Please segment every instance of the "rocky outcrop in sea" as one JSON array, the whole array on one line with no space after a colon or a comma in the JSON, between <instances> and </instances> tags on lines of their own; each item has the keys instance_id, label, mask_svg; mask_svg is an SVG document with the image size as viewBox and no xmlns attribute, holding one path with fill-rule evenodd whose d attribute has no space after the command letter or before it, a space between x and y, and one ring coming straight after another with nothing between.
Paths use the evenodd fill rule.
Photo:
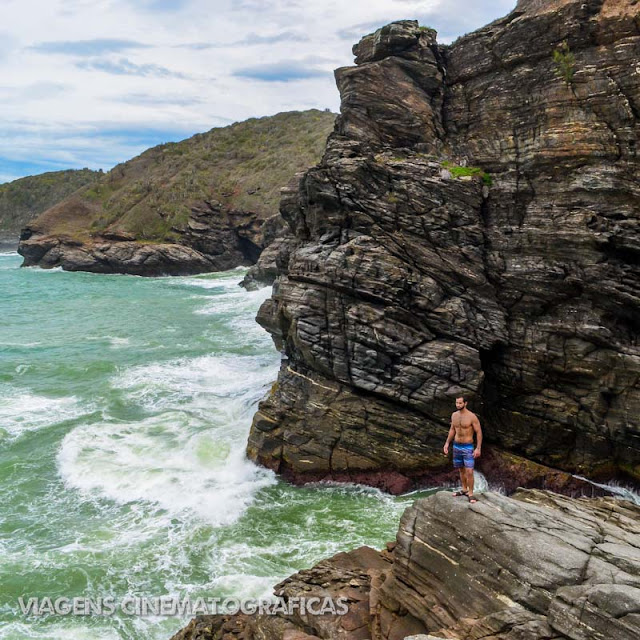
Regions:
<instances>
[{"instance_id":1,"label":"rocky outcrop in sea","mask_svg":"<svg viewBox=\"0 0 640 640\"><path fill-rule=\"evenodd\" d=\"M573 499L544 491L520 490L511 498L495 493L482 494L478 503L472 505L443 491L416 501L402 516L396 540L381 551L363 547L331 557L276 584L273 593L288 602L294 598L346 599L348 609L345 615L247 614L199 616L171 640L309 640L341 638L345 640L424 640L428 638L459 640L635 640L640 634L640 507L628 501L613 498Z\"/></svg>"},{"instance_id":2,"label":"rocky outcrop in sea","mask_svg":"<svg viewBox=\"0 0 640 640\"><path fill-rule=\"evenodd\" d=\"M640 121L640 6L633 0L521 0L510 14L446 47L437 43L435 31L408 20L390 24L354 45L355 65L335 71L343 105L321 163L300 176L284 194L280 209L290 231L284 250L271 260L279 272L271 296L257 316L284 354L280 375L253 420L247 455L295 482L326 479L361 481L396 493L439 481L450 467L442 451L456 395L467 394L470 408L480 416L487 444L482 459L511 489L523 484L579 492L571 474L640 481L640 353L638 342L640 307L640 188L637 150Z\"/></svg>"},{"instance_id":3,"label":"rocky outcrop in sea","mask_svg":"<svg viewBox=\"0 0 640 640\"><path fill-rule=\"evenodd\" d=\"M145 276L184 275L227 270L243 265L247 266L255 263L264 247L263 231L264 221L252 211L225 210L219 203L205 203L199 206L193 206L189 220L179 242L140 242L133 234L122 232L103 232L88 240L78 240L60 233L52 234L39 232L37 222L22 230L18 251L24 258L23 266L39 266L45 268L61 267L68 271L87 271L97 273L122 273ZM85 203L71 198L56 206L45 215L55 215L59 208L82 220Z\"/></svg>"}]
</instances>

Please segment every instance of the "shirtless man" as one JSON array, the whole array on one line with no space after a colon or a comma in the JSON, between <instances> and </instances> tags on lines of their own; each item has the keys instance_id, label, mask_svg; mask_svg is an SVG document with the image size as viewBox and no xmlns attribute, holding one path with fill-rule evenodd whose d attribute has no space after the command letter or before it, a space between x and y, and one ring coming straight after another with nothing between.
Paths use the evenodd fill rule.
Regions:
<instances>
[{"instance_id":1,"label":"shirtless man","mask_svg":"<svg viewBox=\"0 0 640 640\"><path fill-rule=\"evenodd\" d=\"M454 496L467 496L470 503L478 502L473 493L474 487L474 478L473 474L474 460L481 456L482 434L480 423L477 416L466 408L467 404L465 396L456 398L456 405L457 411L451 415L451 426L443 450L446 456L449 452L449 445L453 439L453 467L459 469L462 489L454 492ZM477 436L477 443L474 450L474 431Z\"/></svg>"}]
</instances>

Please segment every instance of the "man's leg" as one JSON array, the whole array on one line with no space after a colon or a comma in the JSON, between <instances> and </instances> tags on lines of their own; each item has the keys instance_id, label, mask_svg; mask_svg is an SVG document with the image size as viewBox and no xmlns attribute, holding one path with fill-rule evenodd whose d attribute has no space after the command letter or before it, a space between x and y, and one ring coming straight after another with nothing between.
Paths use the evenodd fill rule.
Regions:
<instances>
[{"instance_id":1,"label":"man's leg","mask_svg":"<svg viewBox=\"0 0 640 640\"><path fill-rule=\"evenodd\" d=\"M467 496L466 477L464 466L464 458L461 451L459 447L454 444L453 449L453 464L455 469L458 469L460 477L461 485L461 490L457 490L452 494L456 497Z\"/></svg>"},{"instance_id":2,"label":"man's leg","mask_svg":"<svg viewBox=\"0 0 640 640\"><path fill-rule=\"evenodd\" d=\"M469 488L468 483L467 477L468 478L466 471L468 471L463 467L462 466L459 470L461 485L463 493L464 492L468 492Z\"/></svg>"},{"instance_id":3,"label":"man's leg","mask_svg":"<svg viewBox=\"0 0 640 640\"><path fill-rule=\"evenodd\" d=\"M473 496L474 486L474 472L473 468L464 468L464 472L466 479L466 486L468 490L468 495L469 497Z\"/></svg>"}]
</instances>

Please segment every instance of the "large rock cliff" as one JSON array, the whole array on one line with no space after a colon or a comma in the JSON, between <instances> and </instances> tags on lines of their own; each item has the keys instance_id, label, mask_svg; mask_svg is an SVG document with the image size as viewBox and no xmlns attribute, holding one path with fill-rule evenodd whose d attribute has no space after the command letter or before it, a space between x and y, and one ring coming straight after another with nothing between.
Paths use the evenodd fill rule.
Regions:
<instances>
[{"instance_id":1,"label":"large rock cliff","mask_svg":"<svg viewBox=\"0 0 640 640\"><path fill-rule=\"evenodd\" d=\"M622 475L640 481L640 350L638 346L640 299L640 188L637 151L640 122L640 7L635 0L522 0L511 14L447 46L438 45L435 32L412 21L395 22L362 39L354 48L357 65L335 71L342 100L341 113L320 164L305 173L285 193L280 208L294 238L277 261L280 275L257 317L285 354L278 380L253 420L247 455L295 481L326 478L351 479L399 491L434 478L449 466L441 451L456 395L470 395L469 408L478 412L494 455L551 467L596 478Z\"/></svg>"},{"instance_id":2,"label":"large rock cliff","mask_svg":"<svg viewBox=\"0 0 640 640\"><path fill-rule=\"evenodd\" d=\"M287 602L300 598L346 598L348 610L344 615L314 615L282 612L278 615L214 615L197 617L172 640L311 640L340 638L344 640L404 640L417 633L415 640L636 640L640 633L640 507L632 503L609 498L570 499L544 491L519 491L513 499L494 493L483 494L475 506L444 491L417 501L403 514L395 542L379 553L367 546L329 558L282 581L273 592Z\"/></svg>"}]
</instances>

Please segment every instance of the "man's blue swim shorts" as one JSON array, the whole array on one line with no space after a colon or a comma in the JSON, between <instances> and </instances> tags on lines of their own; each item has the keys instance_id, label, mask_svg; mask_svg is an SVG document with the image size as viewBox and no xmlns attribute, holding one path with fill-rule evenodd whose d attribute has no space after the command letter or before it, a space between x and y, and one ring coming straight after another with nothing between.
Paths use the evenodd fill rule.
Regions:
<instances>
[{"instance_id":1,"label":"man's blue swim shorts","mask_svg":"<svg viewBox=\"0 0 640 640\"><path fill-rule=\"evenodd\" d=\"M474 443L459 443L453 442L453 467L457 469L462 467L474 469L474 459L473 455L474 447Z\"/></svg>"}]
</instances>

